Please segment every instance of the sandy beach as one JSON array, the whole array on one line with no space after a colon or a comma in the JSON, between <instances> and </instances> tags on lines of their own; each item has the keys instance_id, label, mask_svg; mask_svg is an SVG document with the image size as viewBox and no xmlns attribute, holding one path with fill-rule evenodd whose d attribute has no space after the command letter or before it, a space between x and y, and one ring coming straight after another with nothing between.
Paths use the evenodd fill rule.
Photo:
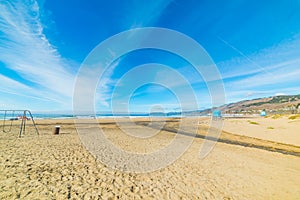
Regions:
<instances>
[{"instance_id":1,"label":"sandy beach","mask_svg":"<svg viewBox=\"0 0 300 200\"><path fill-rule=\"evenodd\" d=\"M282 115L284 116L277 115L267 117L258 117L240 118L229 119L231 118L226 119L224 125L223 129L231 133L248 136L281 143L291 144L296 146L300 146L300 117L294 119L290 119L292 115Z\"/></svg>"},{"instance_id":2,"label":"sandy beach","mask_svg":"<svg viewBox=\"0 0 300 200\"><path fill-rule=\"evenodd\" d=\"M149 173L128 173L113 169L105 165L98 160L83 146L74 126L72 119L46 120L38 120L37 124L40 134L36 134L32 126L28 126L23 138L18 138L18 126L13 126L11 133L0 133L0 199L228 199L300 199L300 119L289 119L289 115L277 118L236 118L224 119L224 130L221 134L218 143L208 156L203 159L199 159L199 152L207 131L210 120L206 118L200 118L198 132L191 145L185 153L171 165ZM179 123L177 119L168 120L163 128L154 136L147 138L134 138L125 134L112 119L99 119L100 126L104 129L108 139L123 149L140 153L148 153L167 146L174 136ZM136 119L135 123L142 127L146 125L145 132L155 126L151 127L146 119ZM60 135L51 134L55 125L61 125ZM191 119L188 125L195 125L195 119Z\"/></svg>"},{"instance_id":3,"label":"sandy beach","mask_svg":"<svg viewBox=\"0 0 300 200\"><path fill-rule=\"evenodd\" d=\"M134 0L130 1L14 0L0 0L0 200L184 200L300 200L300 34L300 0L286 1L209 1L165 0L148 1Z\"/></svg>"}]
</instances>

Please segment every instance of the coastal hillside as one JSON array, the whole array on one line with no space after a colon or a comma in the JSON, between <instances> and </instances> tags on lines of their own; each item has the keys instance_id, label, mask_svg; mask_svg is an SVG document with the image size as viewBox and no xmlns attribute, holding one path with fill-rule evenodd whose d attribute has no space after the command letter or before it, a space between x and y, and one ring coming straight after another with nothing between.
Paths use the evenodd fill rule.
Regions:
<instances>
[{"instance_id":1,"label":"coastal hillside","mask_svg":"<svg viewBox=\"0 0 300 200\"><path fill-rule=\"evenodd\" d=\"M250 100L245 100L237 102L224 105L213 109L217 109L222 111L222 113L232 114L237 113L244 113L253 114L258 113L263 110L264 110L270 113L279 114L285 114L283 113L289 114L300 113L300 94L296 95L289 95L275 96ZM211 109L209 109L201 111L202 114L209 113L211 112Z\"/></svg>"}]
</instances>

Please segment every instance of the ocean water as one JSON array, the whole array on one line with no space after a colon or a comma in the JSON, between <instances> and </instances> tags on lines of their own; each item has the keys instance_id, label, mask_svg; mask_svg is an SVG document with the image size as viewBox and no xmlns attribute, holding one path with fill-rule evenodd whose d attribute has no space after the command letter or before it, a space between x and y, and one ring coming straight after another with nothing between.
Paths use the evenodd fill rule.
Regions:
<instances>
[{"instance_id":1,"label":"ocean water","mask_svg":"<svg viewBox=\"0 0 300 200\"><path fill-rule=\"evenodd\" d=\"M93 115L92 114L88 115L79 115L75 116L71 114L60 114L50 113L45 114L41 113L34 113L33 111L32 115L34 119L58 119L87 118L110 118L129 117L133 117L131 118L138 117L154 117L158 118L163 117L168 117L172 118L177 117L183 117L183 115L179 113L133 113L129 114L125 113L126 114L120 114L104 113ZM23 116L23 112L17 111L16 112L8 111L5 113L4 111L0 111L0 120L7 119L5 120L14 119ZM30 118L30 114L26 113L26 117Z\"/></svg>"},{"instance_id":2,"label":"ocean water","mask_svg":"<svg viewBox=\"0 0 300 200\"><path fill-rule=\"evenodd\" d=\"M65 114L46 114L36 113L32 113L33 118L36 119L49 119L66 118L74 118L74 116L73 115ZM12 112L14 111L10 111L4 112L6 111L0 111L0 120L4 120L4 119L8 120L12 119L16 119L23 116L24 114L24 112L18 111ZM29 118L30 118L30 115L27 111L26 113L26 117Z\"/></svg>"}]
</instances>

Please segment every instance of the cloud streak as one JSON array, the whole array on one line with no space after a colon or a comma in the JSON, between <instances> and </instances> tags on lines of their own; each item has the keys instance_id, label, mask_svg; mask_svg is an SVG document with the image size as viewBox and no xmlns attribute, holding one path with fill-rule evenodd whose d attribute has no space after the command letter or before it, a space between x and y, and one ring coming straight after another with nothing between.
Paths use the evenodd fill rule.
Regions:
<instances>
[{"instance_id":1,"label":"cloud streak","mask_svg":"<svg viewBox=\"0 0 300 200\"><path fill-rule=\"evenodd\" d=\"M144 5L143 7L139 7L134 9L131 8L130 12L128 12L130 16L130 19L134 19L133 22L133 24L131 24L130 28L138 28L148 26L153 26L155 23L163 13L163 12L172 1L173 0L156 0L158 1L154 1L150 4ZM134 12L131 11L135 10L134 11Z\"/></svg>"},{"instance_id":2,"label":"cloud streak","mask_svg":"<svg viewBox=\"0 0 300 200\"><path fill-rule=\"evenodd\" d=\"M278 93L294 94L299 93L300 89L299 85L300 69L299 70L300 62L300 37L296 36L293 40L285 41L275 46L264 49L257 53L250 55L246 55L241 52L240 57L217 64L223 80L226 91L227 101L229 102L252 98L274 95ZM193 71L189 70L192 66L186 66L178 69L180 74L188 78L189 83L192 85L197 95L198 99L201 99L201 103L210 101L207 89L203 87L204 81L199 75L196 76ZM174 86L179 88L185 84L172 76L165 76L165 71L160 71L162 76L158 78L166 80ZM143 91L138 94L140 96L148 91ZM181 90L183 94L187 91ZM162 91L155 91L158 93Z\"/></svg>"},{"instance_id":3,"label":"cloud streak","mask_svg":"<svg viewBox=\"0 0 300 200\"><path fill-rule=\"evenodd\" d=\"M230 101L232 101L230 97L234 97L234 99L239 99L247 98L247 94L252 93L260 96L273 95L284 92L288 94L299 93L299 87L295 87L299 84L300 69L299 71L300 59L300 36L297 34L294 38L287 41L284 41L275 46L264 49L257 53L246 57L241 53L241 57L221 63L217 64L221 70L221 73L225 83L226 91Z\"/></svg>"},{"instance_id":4,"label":"cloud streak","mask_svg":"<svg viewBox=\"0 0 300 200\"><path fill-rule=\"evenodd\" d=\"M114 71L119 64L121 60L121 58L119 58L111 64L103 74L98 84L97 90L96 101L96 102L103 106L104 106L107 108L109 107L109 103L111 99L113 86L114 86L117 81L116 79L111 78L114 72ZM106 64L108 64L107 62Z\"/></svg>"},{"instance_id":5,"label":"cloud streak","mask_svg":"<svg viewBox=\"0 0 300 200\"><path fill-rule=\"evenodd\" d=\"M249 55L247 56L239 50L236 50L241 56L228 61L218 63L217 65L221 71L223 79L232 78L259 73L266 73L273 77L277 75L272 71L287 65L292 64L297 65L300 61L299 53L300 41L300 36L297 36L295 39L290 41L281 43L276 46L264 49L259 52L255 54ZM235 48L230 45L229 48Z\"/></svg>"},{"instance_id":6,"label":"cloud streak","mask_svg":"<svg viewBox=\"0 0 300 200\"><path fill-rule=\"evenodd\" d=\"M30 96L34 95L34 98L48 99L47 98L58 101L63 101L64 97L70 99L72 95L73 87L74 73L67 70L69 67L67 62L61 58L58 52L50 43L43 33L43 26L40 20L40 11L38 3L35 1L24 1L7 1L0 3L0 59L7 69L8 68L21 76L23 80L19 79L16 77L10 77L11 81L6 81L6 85L2 87L3 91L7 90L11 93ZM2 81L6 75L5 72L2 76ZM28 83L34 83L34 86L33 86ZM4 88L9 88L8 90Z\"/></svg>"}]
</instances>

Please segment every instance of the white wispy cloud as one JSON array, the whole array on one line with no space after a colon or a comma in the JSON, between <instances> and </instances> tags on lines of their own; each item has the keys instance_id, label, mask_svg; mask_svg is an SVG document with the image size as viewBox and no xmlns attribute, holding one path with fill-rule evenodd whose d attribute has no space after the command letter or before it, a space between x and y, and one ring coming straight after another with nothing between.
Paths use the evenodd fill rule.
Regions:
<instances>
[{"instance_id":1,"label":"white wispy cloud","mask_svg":"<svg viewBox=\"0 0 300 200\"><path fill-rule=\"evenodd\" d=\"M279 69L287 65L297 65L300 61L299 51L300 45L300 35L296 35L295 38L288 41L284 41L281 43L269 48L263 49L258 52L251 55L246 55L239 50L234 47L230 44L227 43L229 48L234 48L235 51L240 54L240 57L234 58L234 59L218 63L217 64L221 72L223 80L224 79L232 78L249 75L257 73L266 73L273 77L277 75L273 70Z\"/></svg>"},{"instance_id":2,"label":"white wispy cloud","mask_svg":"<svg viewBox=\"0 0 300 200\"><path fill-rule=\"evenodd\" d=\"M57 100L50 97L48 97L47 93L46 93L42 91L38 92L39 91L34 90L28 86L12 79L7 77L0 74L0 83L1 81L0 90L3 94L4 93L15 95L23 97L27 97L29 98L36 99L44 101L52 101L61 102Z\"/></svg>"},{"instance_id":3,"label":"white wispy cloud","mask_svg":"<svg viewBox=\"0 0 300 200\"><path fill-rule=\"evenodd\" d=\"M274 95L277 93L286 93L288 94L299 93L300 59L300 36L296 35L295 37L289 40L281 42L281 43L275 46L264 49L255 54L246 57L242 55L237 59L235 59L217 64L222 71L221 72L222 76L225 81L226 91L229 98L234 97L234 99L241 98L247 98L247 93L252 93L258 96Z\"/></svg>"},{"instance_id":4,"label":"white wispy cloud","mask_svg":"<svg viewBox=\"0 0 300 200\"><path fill-rule=\"evenodd\" d=\"M299 79L300 75L300 39L299 35L291 39L283 42L275 46L269 47L251 55L240 54L240 57L217 64L221 74L221 76L224 81L225 91L227 102L237 101L252 98L275 95L279 93L292 94L300 93ZM175 76L172 76L163 70L160 70L154 82L159 80L163 80L173 87L177 88L184 95L187 91L181 86L188 84L192 85L199 101L199 106L209 102L211 97L207 90L203 86L205 83L203 78L193 70L190 70L193 66L185 66L177 70L179 74L187 78L188 82L182 81ZM148 91L143 91L135 95L142 95ZM159 93L160 91L151 91Z\"/></svg>"},{"instance_id":5,"label":"white wispy cloud","mask_svg":"<svg viewBox=\"0 0 300 200\"><path fill-rule=\"evenodd\" d=\"M21 76L25 80L20 80L8 81L3 91L7 90L9 87L9 91L21 95L26 95L44 99L48 98L61 101L65 98L71 99L73 88L74 74L67 70L69 67L67 62L61 58L58 52L50 43L43 33L43 25L40 20L40 9L38 3L35 1L19 1L2 1L0 4L0 28L1 32L0 39L0 60L6 67L14 71ZM30 82L34 84L27 84L26 81ZM6 75L2 74L2 79ZM43 95L49 95L46 97ZM15 77L10 77L11 79Z\"/></svg>"},{"instance_id":6,"label":"white wispy cloud","mask_svg":"<svg viewBox=\"0 0 300 200\"><path fill-rule=\"evenodd\" d=\"M114 86L117 81L113 77L114 72L116 67L119 65L121 58L116 58L116 54L113 50L109 50L105 53L99 51L99 49L94 49L92 53L86 59L81 65L77 75L74 87L73 106L73 110L75 114L87 113L92 114L95 110L95 106L98 111L109 110L109 103L111 99Z\"/></svg>"},{"instance_id":7,"label":"white wispy cloud","mask_svg":"<svg viewBox=\"0 0 300 200\"><path fill-rule=\"evenodd\" d=\"M157 1L153 1L149 4L146 4L137 8L133 8L136 6L134 5L133 4L128 16L131 19L130 22L133 21L131 25L130 24L130 28L139 28L147 26L153 26L153 25L159 18L163 13L163 12L166 8L173 0L155 0Z\"/></svg>"},{"instance_id":8,"label":"white wispy cloud","mask_svg":"<svg viewBox=\"0 0 300 200\"><path fill-rule=\"evenodd\" d=\"M112 91L117 81L117 80L112 78L112 76L116 67L118 66L121 60L120 58L119 58L111 64L103 74L101 78L98 83L97 91L96 102L103 106L104 106L107 108L109 107L109 103L112 97Z\"/></svg>"}]
</instances>

